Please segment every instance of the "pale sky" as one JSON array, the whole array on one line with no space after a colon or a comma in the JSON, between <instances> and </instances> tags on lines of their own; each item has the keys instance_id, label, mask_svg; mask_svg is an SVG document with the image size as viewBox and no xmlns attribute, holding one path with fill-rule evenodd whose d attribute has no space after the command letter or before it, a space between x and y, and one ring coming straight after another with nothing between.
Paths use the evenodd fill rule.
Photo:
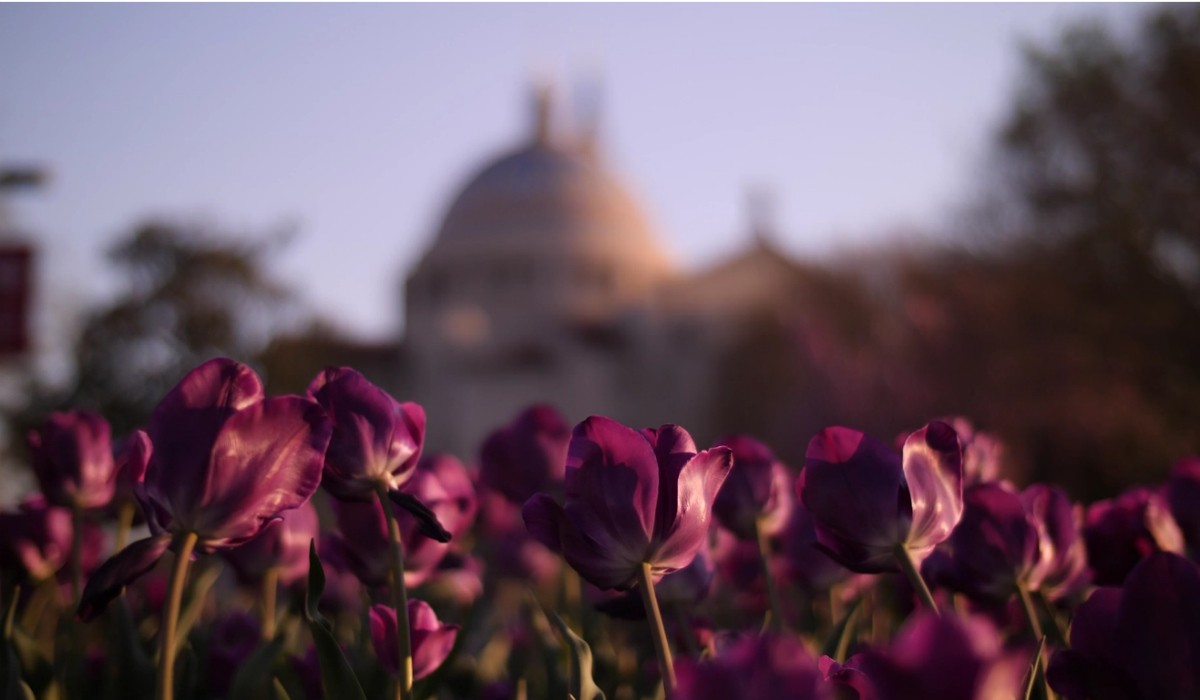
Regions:
<instances>
[{"instance_id":1,"label":"pale sky","mask_svg":"<svg viewBox=\"0 0 1200 700\"><path fill-rule=\"evenodd\" d=\"M363 338L383 338L400 330L399 282L428 244L450 197L488 158L526 138L531 77L553 75L565 90L581 76L603 76L603 145L609 164L636 194L667 246L686 269L706 265L746 244L746 189L763 184L774 193L782 246L798 254L811 255L878 240L901 228L941 229L948 213L968 196L1017 81L1022 40L1047 41L1071 20L1092 17L1126 29L1146 7L1116 5L2 5L0 9L0 162L37 162L51 166L55 179L45 191L12 198L10 211L41 245L43 333L53 337L80 307L103 299L121 284L104 266L102 252L139 220L154 214L211 221L236 229L262 230L293 223L300 235L272 268L321 313Z\"/></svg>"}]
</instances>

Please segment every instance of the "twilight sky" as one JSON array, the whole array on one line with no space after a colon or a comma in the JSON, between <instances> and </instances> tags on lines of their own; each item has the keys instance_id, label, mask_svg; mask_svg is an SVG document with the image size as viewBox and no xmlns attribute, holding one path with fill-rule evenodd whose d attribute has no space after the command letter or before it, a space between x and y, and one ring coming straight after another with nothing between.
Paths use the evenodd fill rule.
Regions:
<instances>
[{"instance_id":1,"label":"twilight sky","mask_svg":"<svg viewBox=\"0 0 1200 700\"><path fill-rule=\"evenodd\" d=\"M700 267L746 244L746 188L763 184L774 193L782 245L798 254L818 254L879 239L906 227L940 228L945 215L968 195L1019 74L1021 40L1047 41L1071 20L1092 17L1126 29L1143 9L1127 5L102 5L22 5L0 4L0 162L37 162L51 166L55 179L46 191L11 198L9 211L42 246L40 322L45 338L60 337L78 310L120 287L101 259L104 250L136 222L156 213L256 232L293 224L300 234L272 268L340 327L364 337L381 338L400 329L399 281L428 244L449 198L486 159L526 137L530 78L552 75L564 92L587 76L602 77L602 137L607 160L637 196L682 266Z\"/></svg>"}]
</instances>

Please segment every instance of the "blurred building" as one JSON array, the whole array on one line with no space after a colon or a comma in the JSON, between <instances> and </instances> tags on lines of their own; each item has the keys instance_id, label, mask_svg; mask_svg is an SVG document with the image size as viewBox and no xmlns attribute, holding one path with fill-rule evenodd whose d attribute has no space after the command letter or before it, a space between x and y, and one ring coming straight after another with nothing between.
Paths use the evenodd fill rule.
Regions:
<instances>
[{"instance_id":1,"label":"blurred building","mask_svg":"<svg viewBox=\"0 0 1200 700\"><path fill-rule=\"evenodd\" d=\"M471 457L486 434L532 402L547 401L558 406L571 421L601 413L636 427L679 422L704 441L715 437L718 364L735 341L745 319L771 311L801 268L769 244L765 221L757 221L752 246L745 254L693 275L681 272L660 244L631 192L607 169L593 132L567 133L554 121L548 92L535 94L531 131L523 143L484 165L453 199L432 242L405 282L405 335L399 354L400 375L386 378L397 395L420 402L428 411L428 447Z\"/></svg>"}]
</instances>

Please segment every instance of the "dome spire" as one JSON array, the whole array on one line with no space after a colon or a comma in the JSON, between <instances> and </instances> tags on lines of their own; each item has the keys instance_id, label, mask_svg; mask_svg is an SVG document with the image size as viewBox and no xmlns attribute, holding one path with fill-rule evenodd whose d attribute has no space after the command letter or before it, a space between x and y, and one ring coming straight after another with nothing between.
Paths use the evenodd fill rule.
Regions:
<instances>
[{"instance_id":1,"label":"dome spire","mask_svg":"<svg viewBox=\"0 0 1200 700\"><path fill-rule=\"evenodd\" d=\"M551 84L547 81L538 81L533 85L532 98L534 124L533 139L534 143L544 145L550 143L551 133L552 103L553 91Z\"/></svg>"}]
</instances>

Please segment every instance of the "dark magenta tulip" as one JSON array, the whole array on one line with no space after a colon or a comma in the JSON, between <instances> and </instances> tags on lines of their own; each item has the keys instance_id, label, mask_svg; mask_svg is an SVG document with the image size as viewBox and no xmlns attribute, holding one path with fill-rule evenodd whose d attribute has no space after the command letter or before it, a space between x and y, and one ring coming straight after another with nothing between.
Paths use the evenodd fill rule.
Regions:
<instances>
[{"instance_id":1,"label":"dark magenta tulip","mask_svg":"<svg viewBox=\"0 0 1200 700\"><path fill-rule=\"evenodd\" d=\"M1200 697L1200 567L1181 556L1166 552L1152 553L1136 565L1125 580L1123 588L1102 587L1097 589L1075 612L1070 632L1071 649L1056 652L1048 667L1047 676L1052 688L1068 700L1191 700Z\"/></svg>"},{"instance_id":2,"label":"dark magenta tulip","mask_svg":"<svg viewBox=\"0 0 1200 700\"><path fill-rule=\"evenodd\" d=\"M1083 507L1073 503L1061 489L1035 483L1021 493L1021 500L1030 519L1038 530L1041 555L1037 570L1033 575L1038 590L1049 600L1057 601L1070 596L1083 589L1090 581L1091 573L1088 567L1086 545L1082 534L1083 520Z\"/></svg>"},{"instance_id":3,"label":"dark magenta tulip","mask_svg":"<svg viewBox=\"0 0 1200 700\"><path fill-rule=\"evenodd\" d=\"M654 586L659 604L668 608L678 607L684 610L690 610L706 598L711 588L716 568L709 547L701 547L691 563L682 569L666 575ZM597 604L596 609L618 619L646 619L645 607L641 595L636 591L626 591L615 595Z\"/></svg>"},{"instance_id":4,"label":"dark magenta tulip","mask_svg":"<svg viewBox=\"0 0 1200 700\"><path fill-rule=\"evenodd\" d=\"M386 517L379 502L344 501L335 499L331 504L342 536L338 541L350 567L365 585L375 587L386 586L390 570L392 553ZM404 491L426 505L437 521L450 528L446 533L452 537L466 531L473 521L476 508L474 491L464 467L456 458L446 455L429 455L421 460L404 486ZM411 587L419 585L427 579L449 549L449 543L422 535L421 520L407 512L397 512L397 522L404 548L405 584Z\"/></svg>"},{"instance_id":5,"label":"dark magenta tulip","mask_svg":"<svg viewBox=\"0 0 1200 700\"><path fill-rule=\"evenodd\" d=\"M1039 530L1027 513L1019 493L1007 485L993 482L974 486L964 491L964 508L961 520L946 543L951 556L943 565L934 567L937 572L927 576L934 582L965 594L976 600L999 603L1006 601L1016 594L1018 585L1027 590L1035 590L1039 583L1041 556Z\"/></svg>"},{"instance_id":6,"label":"dark magenta tulip","mask_svg":"<svg viewBox=\"0 0 1200 700\"><path fill-rule=\"evenodd\" d=\"M782 563L783 576L810 595L826 592L835 584L847 578L851 573L831 558L825 551L817 546L817 534L813 518L803 504L797 501L794 505L784 529L774 539L774 547Z\"/></svg>"},{"instance_id":7,"label":"dark magenta tulip","mask_svg":"<svg viewBox=\"0 0 1200 700\"><path fill-rule=\"evenodd\" d=\"M822 656L818 662L818 666L826 681L832 689L834 700L872 700L876 697L874 689L865 673L859 667L861 656L850 657L845 664L840 664L828 656Z\"/></svg>"},{"instance_id":8,"label":"dark magenta tulip","mask_svg":"<svg viewBox=\"0 0 1200 700\"><path fill-rule=\"evenodd\" d=\"M150 421L148 440L139 437L129 458L135 469L145 468L139 496L153 537L130 545L110 559L89 580L78 609L83 619L94 617L127 584L151 568L175 537L193 538L196 552L205 553L236 547L253 539L286 511L305 504L320 483L324 453L330 437L330 422L316 402L297 396L265 398L260 378L247 366L224 358L210 361L190 372L157 406Z\"/></svg>"},{"instance_id":9,"label":"dark magenta tulip","mask_svg":"<svg viewBox=\"0 0 1200 700\"><path fill-rule=\"evenodd\" d=\"M554 407L539 403L527 409L509 424L493 432L485 441L480 452L480 478L483 485L501 494L511 502L520 505L537 493L556 493L560 491L565 472L567 451L571 436L570 426Z\"/></svg>"},{"instance_id":10,"label":"dark magenta tulip","mask_svg":"<svg viewBox=\"0 0 1200 700\"><path fill-rule=\"evenodd\" d=\"M235 612L214 625L214 630L209 647L207 672L205 676L209 690L217 697L226 697L238 671L258 646L261 639L259 621L253 616L243 612Z\"/></svg>"},{"instance_id":11,"label":"dark magenta tulip","mask_svg":"<svg viewBox=\"0 0 1200 700\"><path fill-rule=\"evenodd\" d=\"M232 564L240 580L251 585L261 582L270 570L275 569L280 584L287 586L306 578L309 567L309 543L319 536L319 522L316 510L309 501L297 508L284 512L281 519L267 526L262 533L245 544L225 552L223 557Z\"/></svg>"},{"instance_id":12,"label":"dark magenta tulip","mask_svg":"<svg viewBox=\"0 0 1200 700\"><path fill-rule=\"evenodd\" d=\"M90 411L53 412L38 431L32 431L27 435L33 469L42 493L50 505L86 510L105 507L112 500L116 485L116 472L112 450L110 425L104 418Z\"/></svg>"},{"instance_id":13,"label":"dark magenta tulip","mask_svg":"<svg viewBox=\"0 0 1200 700\"><path fill-rule=\"evenodd\" d=\"M1193 559L1200 562L1200 458L1188 457L1175 464L1166 488L1167 497L1172 514L1180 528Z\"/></svg>"},{"instance_id":14,"label":"dark magenta tulip","mask_svg":"<svg viewBox=\"0 0 1200 700\"><path fill-rule=\"evenodd\" d=\"M858 655L858 667L869 679L878 700L986 700L1024 697L1022 678L1031 663L1031 651L1005 651L994 627L984 618L961 619L953 615L939 617L928 610L918 610L905 624L891 642L890 649L868 651Z\"/></svg>"},{"instance_id":15,"label":"dark magenta tulip","mask_svg":"<svg viewBox=\"0 0 1200 700\"><path fill-rule=\"evenodd\" d=\"M38 582L49 579L62 570L68 562L74 535L73 517L70 509L49 505L41 495L35 495L22 502L15 512L0 512L0 570L25 573L31 581ZM97 526L85 520L83 527L81 570L85 576L96 568L100 561L105 545L104 533Z\"/></svg>"},{"instance_id":16,"label":"dark magenta tulip","mask_svg":"<svg viewBox=\"0 0 1200 700\"><path fill-rule=\"evenodd\" d=\"M410 599L407 604L412 649L413 679L418 680L434 672L445 660L453 649L460 626L441 623L432 608L425 601ZM394 609L383 605L374 605L370 611L371 641L381 665L390 675L396 675L398 654L397 616Z\"/></svg>"},{"instance_id":17,"label":"dark magenta tulip","mask_svg":"<svg viewBox=\"0 0 1200 700\"><path fill-rule=\"evenodd\" d=\"M733 455L733 466L713 505L714 515L723 526L741 539L757 540L759 529L765 535L773 535L783 528L790 514L794 499L791 478L783 464L779 462L769 448L760 442L744 435L729 435L718 441L715 445L729 447Z\"/></svg>"},{"instance_id":18,"label":"dark magenta tulip","mask_svg":"<svg viewBox=\"0 0 1200 700\"><path fill-rule=\"evenodd\" d=\"M861 432L841 427L826 428L809 442L805 466L797 483L798 495L813 517L819 545L845 567L860 574L900 570L895 553L901 545L917 565L932 552L935 546L947 539L963 515L961 450L954 430L946 423L934 422L911 434L905 441L902 456Z\"/></svg>"},{"instance_id":19,"label":"dark magenta tulip","mask_svg":"<svg viewBox=\"0 0 1200 700\"><path fill-rule=\"evenodd\" d=\"M635 431L607 418L594 416L575 427L569 449L565 479L566 504L562 507L548 494L535 495L523 506L523 516L530 533L543 544L562 553L565 559L586 580L599 588L626 590L633 587L641 574L643 561L649 564L652 581L688 565L706 541L713 501L731 467L732 457L729 448L718 447L698 453L690 435L679 426L666 425L656 430Z\"/></svg>"},{"instance_id":20,"label":"dark magenta tulip","mask_svg":"<svg viewBox=\"0 0 1200 700\"><path fill-rule=\"evenodd\" d=\"M451 548L438 564L428 581L428 587L434 592L434 596L440 599L448 599L461 606L468 606L475 602L484 592L483 576L484 572L484 564L481 559Z\"/></svg>"},{"instance_id":21,"label":"dark magenta tulip","mask_svg":"<svg viewBox=\"0 0 1200 700\"><path fill-rule=\"evenodd\" d=\"M1004 455L1004 446L998 437L990 433L976 430L971 422L965 418L956 417L947 421L956 431L962 444L963 456L963 478L964 486L970 486L997 481L1001 477Z\"/></svg>"},{"instance_id":22,"label":"dark magenta tulip","mask_svg":"<svg viewBox=\"0 0 1200 700\"><path fill-rule=\"evenodd\" d=\"M308 388L308 395L326 410L333 424L333 432L326 455L322 486L338 500L364 502L374 500L382 489L394 502L417 517L421 534L448 543L450 535L429 509L411 494L399 490L413 477L422 452L426 422L423 407L413 402L400 403L350 367L325 369L313 379Z\"/></svg>"},{"instance_id":23,"label":"dark magenta tulip","mask_svg":"<svg viewBox=\"0 0 1200 700\"><path fill-rule=\"evenodd\" d=\"M326 586L320 602L322 610L327 610L334 613L357 608L360 604L365 589L351 567L341 539L337 534L327 532L322 534L318 540L318 554L324 570L326 579Z\"/></svg>"},{"instance_id":24,"label":"dark magenta tulip","mask_svg":"<svg viewBox=\"0 0 1200 700\"><path fill-rule=\"evenodd\" d=\"M814 700L829 697L829 690L815 661L798 639L790 636L766 634L737 638L723 645L714 657L697 662L687 659L681 659L677 666L678 686L670 700L729 700L734 697L743 700Z\"/></svg>"},{"instance_id":25,"label":"dark magenta tulip","mask_svg":"<svg viewBox=\"0 0 1200 700\"><path fill-rule=\"evenodd\" d=\"M1157 551L1184 553L1183 536L1164 498L1158 492L1138 486L1115 498L1093 503L1087 508L1084 532L1088 560L1092 570L1094 584L1102 586L1121 585L1127 575L1139 561Z\"/></svg>"},{"instance_id":26,"label":"dark magenta tulip","mask_svg":"<svg viewBox=\"0 0 1200 700\"><path fill-rule=\"evenodd\" d=\"M334 499L331 503L338 532L327 535L333 548L339 550L347 565L364 585L371 587L387 587L392 565L392 551L385 514L379 502L369 503L353 501L341 501ZM430 576L437 564L449 549L451 545L418 535L410 520L399 514L398 523L404 545L404 580L408 587L418 586Z\"/></svg>"}]
</instances>

